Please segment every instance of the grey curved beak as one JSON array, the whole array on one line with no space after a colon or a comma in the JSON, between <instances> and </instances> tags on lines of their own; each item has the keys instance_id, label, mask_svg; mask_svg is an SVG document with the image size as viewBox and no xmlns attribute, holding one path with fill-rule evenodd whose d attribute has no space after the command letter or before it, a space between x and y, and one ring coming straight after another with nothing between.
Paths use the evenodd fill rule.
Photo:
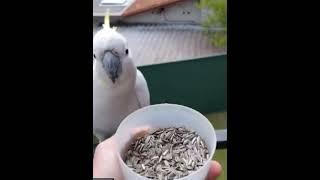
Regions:
<instances>
[{"instance_id":1,"label":"grey curved beak","mask_svg":"<svg viewBox=\"0 0 320 180\"><path fill-rule=\"evenodd\" d=\"M121 62L119 57L110 52L106 52L104 55L102 63L103 63L103 67L108 76L112 81L114 83L119 76L121 72L122 68L121 67Z\"/></svg>"}]
</instances>

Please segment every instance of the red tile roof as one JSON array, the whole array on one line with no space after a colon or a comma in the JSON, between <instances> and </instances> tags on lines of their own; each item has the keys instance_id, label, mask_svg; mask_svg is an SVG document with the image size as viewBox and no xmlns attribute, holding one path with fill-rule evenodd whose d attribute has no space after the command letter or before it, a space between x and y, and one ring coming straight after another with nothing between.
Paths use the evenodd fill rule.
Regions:
<instances>
[{"instance_id":1,"label":"red tile roof","mask_svg":"<svg viewBox=\"0 0 320 180\"><path fill-rule=\"evenodd\" d=\"M152 9L164 6L178 2L183 0L136 0L123 14L122 16L130 16L138 14Z\"/></svg>"}]
</instances>

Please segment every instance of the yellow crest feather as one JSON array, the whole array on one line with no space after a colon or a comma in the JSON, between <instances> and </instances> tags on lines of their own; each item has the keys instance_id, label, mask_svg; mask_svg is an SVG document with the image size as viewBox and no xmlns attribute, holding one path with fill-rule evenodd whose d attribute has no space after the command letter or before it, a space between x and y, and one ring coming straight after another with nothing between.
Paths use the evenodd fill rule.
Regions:
<instances>
[{"instance_id":1,"label":"yellow crest feather","mask_svg":"<svg viewBox=\"0 0 320 180\"><path fill-rule=\"evenodd\" d=\"M106 14L104 18L104 21L103 28L107 28L110 29L110 28L115 31L117 30L117 26L116 28L115 26L111 28L110 25L110 14L109 9L107 9Z\"/></svg>"},{"instance_id":2,"label":"yellow crest feather","mask_svg":"<svg viewBox=\"0 0 320 180\"><path fill-rule=\"evenodd\" d=\"M110 28L110 15L109 10L108 8L104 19L104 23L103 27L106 28Z\"/></svg>"}]
</instances>

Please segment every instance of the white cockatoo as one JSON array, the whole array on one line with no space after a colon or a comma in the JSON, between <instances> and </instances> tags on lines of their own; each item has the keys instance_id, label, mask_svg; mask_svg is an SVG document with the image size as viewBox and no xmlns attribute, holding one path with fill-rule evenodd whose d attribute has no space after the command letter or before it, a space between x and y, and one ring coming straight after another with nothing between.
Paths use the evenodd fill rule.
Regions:
<instances>
[{"instance_id":1,"label":"white cockatoo","mask_svg":"<svg viewBox=\"0 0 320 180\"><path fill-rule=\"evenodd\" d=\"M93 132L100 142L114 134L122 120L131 113L138 109L150 105L150 97L147 83L142 73L137 69L132 60L126 39L114 29L111 29L109 23L109 14L107 13L104 24L102 29L95 34L93 40L93 54L94 58L93 69Z\"/></svg>"}]
</instances>

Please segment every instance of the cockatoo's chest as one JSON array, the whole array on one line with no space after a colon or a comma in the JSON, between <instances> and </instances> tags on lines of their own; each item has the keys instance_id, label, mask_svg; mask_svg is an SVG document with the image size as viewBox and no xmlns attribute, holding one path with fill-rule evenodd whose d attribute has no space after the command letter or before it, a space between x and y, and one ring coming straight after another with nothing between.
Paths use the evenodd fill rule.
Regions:
<instances>
[{"instance_id":1,"label":"cockatoo's chest","mask_svg":"<svg viewBox=\"0 0 320 180\"><path fill-rule=\"evenodd\" d=\"M93 96L93 105L94 113L97 115L102 115L105 117L109 117L112 119L125 118L123 117L127 115L139 108L139 104L136 97L133 84L132 86L126 85L128 86L120 86L116 88L108 88L98 81L94 81Z\"/></svg>"},{"instance_id":2,"label":"cockatoo's chest","mask_svg":"<svg viewBox=\"0 0 320 180\"><path fill-rule=\"evenodd\" d=\"M97 90L93 92L93 103L94 109L98 110L99 111L111 111L112 113L116 113L117 111L124 112L128 112L133 110L134 109L138 108L138 103L133 92L128 91L127 93L119 94L114 96L110 96L110 94L108 93Z\"/></svg>"}]
</instances>

